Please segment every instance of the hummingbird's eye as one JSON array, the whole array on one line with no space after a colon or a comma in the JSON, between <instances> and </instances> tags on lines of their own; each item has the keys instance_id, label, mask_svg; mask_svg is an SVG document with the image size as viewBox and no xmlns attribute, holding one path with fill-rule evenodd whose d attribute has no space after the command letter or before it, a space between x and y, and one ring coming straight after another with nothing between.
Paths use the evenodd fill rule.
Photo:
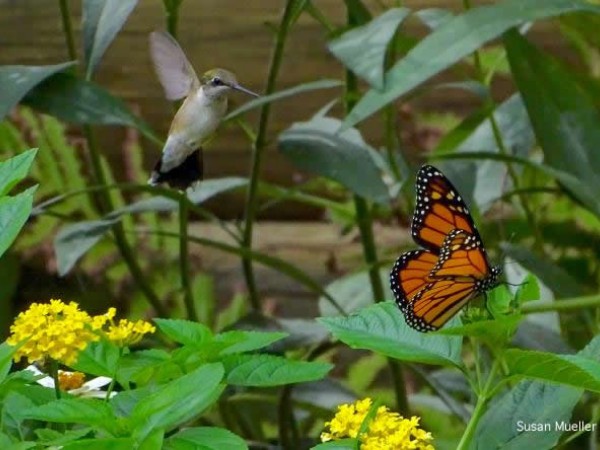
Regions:
<instances>
[{"instance_id":1,"label":"hummingbird's eye","mask_svg":"<svg viewBox=\"0 0 600 450\"><path fill-rule=\"evenodd\" d=\"M222 80L218 77L213 77L212 80L212 84L215 86L219 86L223 84Z\"/></svg>"}]
</instances>

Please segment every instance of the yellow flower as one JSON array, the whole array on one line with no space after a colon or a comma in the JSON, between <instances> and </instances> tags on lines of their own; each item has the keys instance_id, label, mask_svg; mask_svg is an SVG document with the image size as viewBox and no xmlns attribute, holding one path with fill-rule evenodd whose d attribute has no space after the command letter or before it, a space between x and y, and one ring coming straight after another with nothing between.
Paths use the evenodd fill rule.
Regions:
<instances>
[{"instance_id":1,"label":"yellow flower","mask_svg":"<svg viewBox=\"0 0 600 450\"><path fill-rule=\"evenodd\" d=\"M419 428L419 418L414 416L409 419L404 418L396 412L390 412L386 406L379 406L375 415L371 418L365 432L359 435L360 429L373 404L369 397L351 404L343 404L339 406L333 420L325 423L325 427L330 429L321 434L321 442L347 438L358 438L361 444L360 450L435 450L430 442L434 439L431 434Z\"/></svg>"},{"instance_id":2,"label":"yellow flower","mask_svg":"<svg viewBox=\"0 0 600 450\"><path fill-rule=\"evenodd\" d=\"M148 322L141 320L134 322L125 319L121 319L117 324L111 320L108 330L105 333L107 337L110 341L114 342L120 346L126 346L134 344L140 341L145 334L150 333L154 333L156 329L153 325Z\"/></svg>"},{"instance_id":3,"label":"yellow flower","mask_svg":"<svg viewBox=\"0 0 600 450\"><path fill-rule=\"evenodd\" d=\"M32 304L29 309L19 314L10 328L11 334L7 340L7 344L15 346L21 343L14 356L15 362L25 357L31 363L45 359L50 358L68 365L75 362L80 351L86 348L89 342L98 340L99 336L93 329L92 325L93 319L86 312L79 310L78 304L74 302L66 304L59 300L52 299L49 303L42 304L36 303Z\"/></svg>"}]
</instances>

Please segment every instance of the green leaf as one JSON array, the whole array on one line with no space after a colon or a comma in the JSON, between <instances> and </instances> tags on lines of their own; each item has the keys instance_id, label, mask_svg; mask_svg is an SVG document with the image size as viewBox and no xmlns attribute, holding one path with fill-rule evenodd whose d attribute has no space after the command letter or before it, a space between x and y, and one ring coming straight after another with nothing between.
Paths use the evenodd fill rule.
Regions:
<instances>
[{"instance_id":1,"label":"green leaf","mask_svg":"<svg viewBox=\"0 0 600 450\"><path fill-rule=\"evenodd\" d=\"M508 448L516 450L529 450L533 448L554 448L562 432L555 424L568 422L573 409L583 394L583 390L565 386L556 386L543 382L533 382L526 380L518 384L489 407L477 426L471 448L485 450L491 448ZM584 359L595 362L600 359L600 337L595 337L587 346L574 357ZM524 431L524 426L528 424L547 424L553 425L550 429ZM546 363L544 356L560 357L565 355L538 353L542 358L539 362ZM511 361L510 356L506 355L506 361ZM558 366L562 366L564 362L558 362ZM534 366L539 361L533 361ZM563 373L567 375L570 369ZM551 370L558 368L554 366Z\"/></svg>"},{"instance_id":2,"label":"green leaf","mask_svg":"<svg viewBox=\"0 0 600 450\"><path fill-rule=\"evenodd\" d=\"M223 365L215 363L204 365L193 371L161 387L154 393L143 398L133 409L129 418L129 422L134 430L139 441L155 429L160 428L168 431L198 416L207 408L216 401L223 389L221 383L224 374Z\"/></svg>"},{"instance_id":3,"label":"green leaf","mask_svg":"<svg viewBox=\"0 0 600 450\"><path fill-rule=\"evenodd\" d=\"M492 112L505 148L509 150L509 154L519 157L527 157L535 142L534 134L527 115L527 111L520 95L516 94L506 100ZM506 183L509 178L507 164L489 160L470 164L469 170L473 173L475 183L471 192L460 191L463 197L472 198L482 214L489 210L493 204L511 185ZM489 120L484 120L456 149L456 153L469 153L487 151L502 153L497 143L494 128Z\"/></svg>"},{"instance_id":4,"label":"green leaf","mask_svg":"<svg viewBox=\"0 0 600 450\"><path fill-rule=\"evenodd\" d=\"M325 79L301 84L287 89L276 92L270 95L258 97L245 103L241 106L232 111L225 117L225 121L231 120L245 113L246 112L259 107L263 105L294 96L317 90L328 89L341 86L344 84L339 80L335 80Z\"/></svg>"},{"instance_id":5,"label":"green leaf","mask_svg":"<svg viewBox=\"0 0 600 450\"><path fill-rule=\"evenodd\" d=\"M225 177L221 178L205 180L192 190L188 191L188 199L193 203L197 205L203 203L213 197L225 192L247 185L248 181L246 178L236 177ZM142 213L149 212L165 212L178 210L179 206L179 202L173 199L162 196L157 196L137 201L128 205L123 208L113 211L109 216L116 217L126 214Z\"/></svg>"},{"instance_id":6,"label":"green leaf","mask_svg":"<svg viewBox=\"0 0 600 450\"><path fill-rule=\"evenodd\" d=\"M383 204L389 202L389 196L387 188L382 179L381 172L377 165L373 156L376 152L365 143L357 129L350 129L339 133L340 122L336 119L325 117L316 117L307 122L297 123L279 136L279 146L282 153L297 167L302 170L329 178L342 184L356 194Z\"/></svg>"},{"instance_id":7,"label":"green leaf","mask_svg":"<svg viewBox=\"0 0 600 450\"><path fill-rule=\"evenodd\" d=\"M161 319L157 318L153 320L161 331L172 340L181 344L195 346L201 346L213 337L210 329L204 325L199 323L185 320L173 319Z\"/></svg>"},{"instance_id":8,"label":"green leaf","mask_svg":"<svg viewBox=\"0 0 600 450\"><path fill-rule=\"evenodd\" d=\"M353 348L368 349L399 360L424 363L428 364L461 366L461 360L460 356L462 341L461 337L453 337L419 332L409 327L404 320L401 312L393 302L386 302L374 305L347 317L336 317L318 318L319 322L325 325L335 337Z\"/></svg>"},{"instance_id":9,"label":"green leaf","mask_svg":"<svg viewBox=\"0 0 600 450\"><path fill-rule=\"evenodd\" d=\"M100 376L113 377L116 371L120 355L119 347L106 339L99 340L101 341L89 343L84 350L79 353L77 360L72 366L74 370L93 375Z\"/></svg>"},{"instance_id":10,"label":"green leaf","mask_svg":"<svg viewBox=\"0 0 600 450\"><path fill-rule=\"evenodd\" d=\"M9 345L4 341L0 346L0 383L2 383L6 378L12 366L12 358L18 347Z\"/></svg>"},{"instance_id":11,"label":"green leaf","mask_svg":"<svg viewBox=\"0 0 600 450\"><path fill-rule=\"evenodd\" d=\"M61 447L62 449L71 450L129 450L133 448L138 448L134 439L130 438L94 438L92 439L83 439L65 445Z\"/></svg>"},{"instance_id":12,"label":"green leaf","mask_svg":"<svg viewBox=\"0 0 600 450\"><path fill-rule=\"evenodd\" d=\"M415 12L414 15L420 19L427 27L433 30L438 28L446 22L454 17L453 13L448 10L440 8L427 8Z\"/></svg>"},{"instance_id":13,"label":"green leaf","mask_svg":"<svg viewBox=\"0 0 600 450\"><path fill-rule=\"evenodd\" d=\"M374 299L372 288L369 279L369 275L368 271L363 271L338 278L326 287L326 291L335 298L337 303L342 306L345 313L350 313L371 305L376 301L388 300L394 298L388 283L384 286L384 299ZM324 296L319 297L319 309L321 316L330 316L339 315L340 312L335 308L330 303ZM389 276L389 269L380 269L380 277L386 280Z\"/></svg>"},{"instance_id":14,"label":"green leaf","mask_svg":"<svg viewBox=\"0 0 600 450\"><path fill-rule=\"evenodd\" d=\"M477 426L471 447L472 450L505 449L517 450L546 449L554 448L563 432L556 430L555 423L567 422L571 416L571 412L581 397L583 390L573 388L529 381L522 381L499 399L490 405ZM546 430L524 431L526 427L533 424L547 424L552 427Z\"/></svg>"},{"instance_id":15,"label":"green leaf","mask_svg":"<svg viewBox=\"0 0 600 450\"><path fill-rule=\"evenodd\" d=\"M243 439L226 429L214 427L195 427L182 430L167 439L163 448L165 450L221 450L225 449L230 450L247 450L248 446Z\"/></svg>"},{"instance_id":16,"label":"green leaf","mask_svg":"<svg viewBox=\"0 0 600 450\"><path fill-rule=\"evenodd\" d=\"M384 66L387 49L389 44L401 22L408 16L410 10L406 8L391 8L365 25L348 31L338 38L329 42L328 48L345 66L377 89L384 89Z\"/></svg>"},{"instance_id":17,"label":"green leaf","mask_svg":"<svg viewBox=\"0 0 600 450\"><path fill-rule=\"evenodd\" d=\"M448 327L438 331L439 334L448 335L455 335L477 337L496 347L500 346L504 346L512 337L516 331L523 317L515 315L492 320L479 321L456 327Z\"/></svg>"},{"instance_id":18,"label":"green leaf","mask_svg":"<svg viewBox=\"0 0 600 450\"><path fill-rule=\"evenodd\" d=\"M311 449L314 450L327 450L331 449L340 450L357 450L359 447L359 443L358 439L343 439L339 440L331 441L319 444Z\"/></svg>"},{"instance_id":19,"label":"green leaf","mask_svg":"<svg viewBox=\"0 0 600 450\"><path fill-rule=\"evenodd\" d=\"M260 387L275 386L319 380L326 376L333 366L327 363L317 362L295 361L276 356L263 354L237 354L225 356L222 361L226 371L226 379L228 384L243 386L256 386Z\"/></svg>"},{"instance_id":20,"label":"green leaf","mask_svg":"<svg viewBox=\"0 0 600 450\"><path fill-rule=\"evenodd\" d=\"M56 255L58 272L60 276L66 275L74 266L81 257L87 253L112 227L120 219L116 218L83 222L77 223L64 228L57 233L54 242L54 250Z\"/></svg>"},{"instance_id":21,"label":"green leaf","mask_svg":"<svg viewBox=\"0 0 600 450\"><path fill-rule=\"evenodd\" d=\"M74 61L55 65L43 66L0 66L0 122L10 111L30 90L47 78L75 64Z\"/></svg>"},{"instance_id":22,"label":"green leaf","mask_svg":"<svg viewBox=\"0 0 600 450\"><path fill-rule=\"evenodd\" d=\"M132 113L124 102L111 94L100 86L94 83L80 79L73 74L58 73L46 79L27 94L22 103L67 122L79 124L110 125L118 125L135 128L154 142L163 143L156 136L150 126Z\"/></svg>"},{"instance_id":23,"label":"green leaf","mask_svg":"<svg viewBox=\"0 0 600 450\"><path fill-rule=\"evenodd\" d=\"M86 73L86 78L90 79L106 50L117 34L121 29L126 20L137 4L137 0L84 0L82 14L83 42L85 59L87 68Z\"/></svg>"},{"instance_id":24,"label":"green leaf","mask_svg":"<svg viewBox=\"0 0 600 450\"><path fill-rule=\"evenodd\" d=\"M516 303L520 305L526 302L540 299L540 288L537 277L530 272L519 287L515 295L515 299Z\"/></svg>"},{"instance_id":25,"label":"green leaf","mask_svg":"<svg viewBox=\"0 0 600 450\"><path fill-rule=\"evenodd\" d=\"M8 194L13 187L27 176L33 161L37 153L37 149L31 149L0 163L0 196Z\"/></svg>"},{"instance_id":26,"label":"green leaf","mask_svg":"<svg viewBox=\"0 0 600 450\"><path fill-rule=\"evenodd\" d=\"M546 163L553 168L569 174L578 181L577 186L565 186L575 196L600 216L600 203L597 196L600 191L600 155L597 150L600 146L600 115L591 96L577 81L574 75L566 69L553 58L540 52L516 31L512 31L506 34L504 40L514 79L522 95L534 128L538 141L543 149ZM587 203L589 198L593 204Z\"/></svg>"},{"instance_id":27,"label":"green leaf","mask_svg":"<svg viewBox=\"0 0 600 450\"><path fill-rule=\"evenodd\" d=\"M88 425L94 427L101 427L108 431L114 431L116 424L116 418L113 414L108 404L101 400L86 398L73 398L56 400L37 407L31 408L24 412L23 416L30 419L60 423L72 423Z\"/></svg>"},{"instance_id":28,"label":"green leaf","mask_svg":"<svg viewBox=\"0 0 600 450\"><path fill-rule=\"evenodd\" d=\"M524 247L519 246L507 243L503 243L499 246L505 254L513 259L535 275L560 298L569 297L573 297L583 295L583 291L579 283L561 268L548 259L541 258L536 255Z\"/></svg>"},{"instance_id":29,"label":"green leaf","mask_svg":"<svg viewBox=\"0 0 600 450\"><path fill-rule=\"evenodd\" d=\"M510 349L505 352L507 366L511 374L548 382L570 385L577 388L583 388L595 392L600 392L600 362L580 355L559 355L552 353L515 349Z\"/></svg>"},{"instance_id":30,"label":"green leaf","mask_svg":"<svg viewBox=\"0 0 600 450\"><path fill-rule=\"evenodd\" d=\"M222 333L215 336L214 341L218 343L228 343L227 347L222 350L219 354L222 355L228 355L247 352L257 350L268 346L271 344L287 337L289 333L281 332L262 332L235 330Z\"/></svg>"},{"instance_id":31,"label":"green leaf","mask_svg":"<svg viewBox=\"0 0 600 450\"><path fill-rule=\"evenodd\" d=\"M29 217L33 203L33 196L37 187L32 187L12 197L0 197L0 257L8 249Z\"/></svg>"},{"instance_id":32,"label":"green leaf","mask_svg":"<svg viewBox=\"0 0 600 450\"><path fill-rule=\"evenodd\" d=\"M489 41L499 36L507 30L520 24L552 17L575 11L585 11L600 13L600 9L585 0L546 0L542 3L538 0L506 0L495 4L475 7L460 15L446 21L434 31L426 37L388 71L385 77L385 87L384 91L370 90L351 111L344 123L345 128L353 126L442 71L448 68L473 52Z\"/></svg>"}]
</instances>

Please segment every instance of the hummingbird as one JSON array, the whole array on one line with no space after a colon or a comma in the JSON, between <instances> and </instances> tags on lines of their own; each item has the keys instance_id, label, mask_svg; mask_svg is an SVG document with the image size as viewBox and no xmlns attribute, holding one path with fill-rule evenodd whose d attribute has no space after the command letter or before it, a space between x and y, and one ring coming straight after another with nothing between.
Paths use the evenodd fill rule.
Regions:
<instances>
[{"instance_id":1,"label":"hummingbird","mask_svg":"<svg viewBox=\"0 0 600 450\"><path fill-rule=\"evenodd\" d=\"M184 99L173 119L161 157L155 165L148 182L151 186L166 182L171 187L183 190L202 179L203 172L202 145L217 129L227 110L227 94L233 90L239 91L255 97L259 95L241 86L232 72L219 68L208 70L199 78L176 40L166 31L154 31L149 35L150 53L154 67L167 99L172 101Z\"/></svg>"}]
</instances>

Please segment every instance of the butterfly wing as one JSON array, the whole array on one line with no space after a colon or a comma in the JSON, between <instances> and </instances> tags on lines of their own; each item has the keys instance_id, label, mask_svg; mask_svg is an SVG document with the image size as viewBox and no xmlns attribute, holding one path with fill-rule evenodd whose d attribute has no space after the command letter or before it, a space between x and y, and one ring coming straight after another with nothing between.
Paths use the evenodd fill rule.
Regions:
<instances>
[{"instance_id":1,"label":"butterfly wing","mask_svg":"<svg viewBox=\"0 0 600 450\"><path fill-rule=\"evenodd\" d=\"M486 253L482 243L478 236L473 235L463 230L455 229L448 234L443 243L440 251L439 258L431 273L431 278L448 277L452 277L456 279L463 277L470 278L476 280L482 280L489 276L491 272L491 268L488 262Z\"/></svg>"},{"instance_id":2,"label":"butterfly wing","mask_svg":"<svg viewBox=\"0 0 600 450\"><path fill-rule=\"evenodd\" d=\"M398 258L390 274L390 284L398 305L403 312L410 304L412 298L431 281L429 275L438 261L438 256L426 250L417 250L404 253Z\"/></svg>"},{"instance_id":3,"label":"butterfly wing","mask_svg":"<svg viewBox=\"0 0 600 450\"><path fill-rule=\"evenodd\" d=\"M480 239L468 208L458 192L448 179L438 170L434 166L424 165L418 172L416 183L416 205L411 227L413 240L418 244L434 253L439 253L448 234L455 229L461 229Z\"/></svg>"},{"instance_id":4,"label":"butterfly wing","mask_svg":"<svg viewBox=\"0 0 600 450\"><path fill-rule=\"evenodd\" d=\"M430 331L439 329L449 320L467 303L479 294L493 287L496 283L497 269L489 266L481 241L478 237L463 230L452 230L443 241L439 256L424 250L409 252L400 257L392 273L392 289L409 325L419 331ZM397 285L393 286L396 279Z\"/></svg>"}]
</instances>

